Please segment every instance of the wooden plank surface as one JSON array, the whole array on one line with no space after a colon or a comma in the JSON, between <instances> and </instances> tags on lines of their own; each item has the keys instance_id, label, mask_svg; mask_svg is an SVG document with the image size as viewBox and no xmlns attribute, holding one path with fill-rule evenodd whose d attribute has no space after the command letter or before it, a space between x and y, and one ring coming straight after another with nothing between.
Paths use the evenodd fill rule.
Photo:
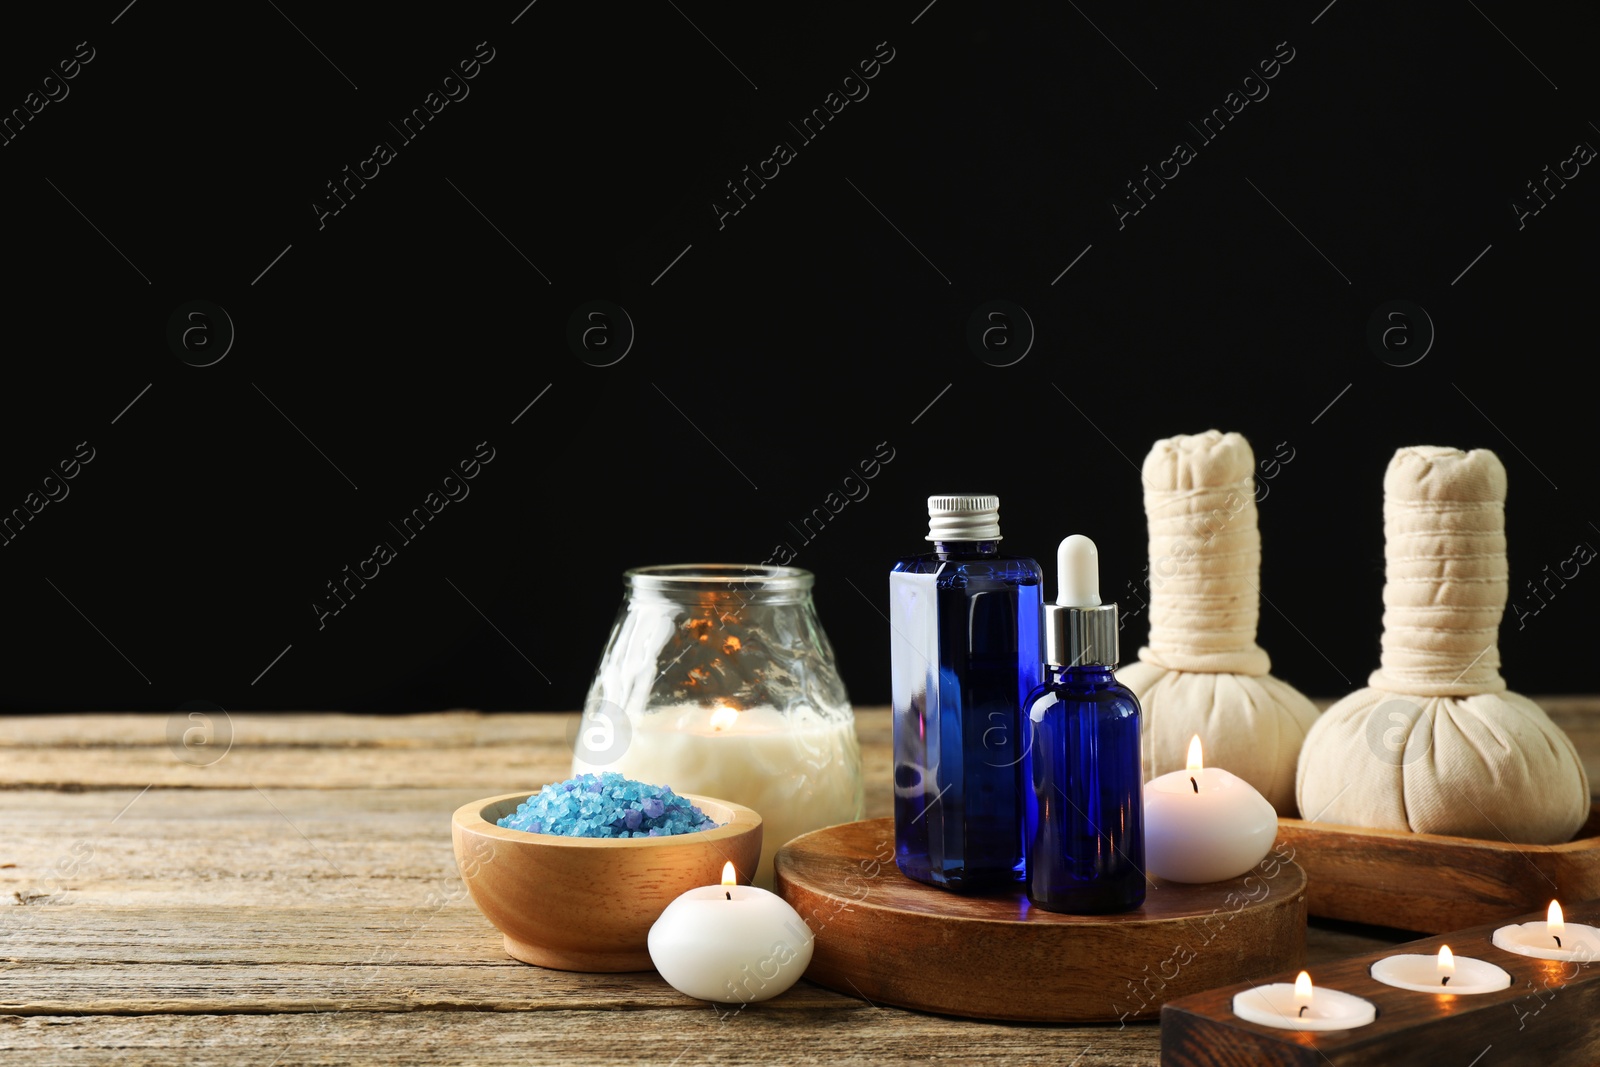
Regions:
<instances>
[{"instance_id":1,"label":"wooden plank surface","mask_svg":"<svg viewBox=\"0 0 1600 1067\"><path fill-rule=\"evenodd\" d=\"M514 962L464 893L450 845L449 813L466 801L567 777L572 716L462 712L402 716L232 715L230 749L209 767L184 764L169 746L166 715L20 716L0 723L0 1062L257 1064L395 1062L418 1063L904 1063L931 1060L1098 1065L1152 1065L1159 1061L1156 1027L998 1024L885 1008L804 982L772 1001L734 1013L681 996L653 973L593 975L546 971ZM890 722L885 709L858 709L870 818L890 815ZM1405 940L1402 932L1316 921L1307 935L1312 964ZM1598 783L1600 699L1546 697L1542 702L1577 741Z\"/></svg>"},{"instance_id":2,"label":"wooden plank surface","mask_svg":"<svg viewBox=\"0 0 1600 1067\"><path fill-rule=\"evenodd\" d=\"M1113 1036L1065 1027L982 1024L866 1006L790 1010L773 1002L760 1011L750 1009L724 1020L714 1011L543 1012L535 1019L509 1012L417 1012L401 1015L353 1011L330 1015L205 1015L50 1017L0 1017L0 1059L30 1065L186 1064L195 1067L283 1067L290 1064L421 1064L425 1065L636 1064L664 1067L708 1063L761 1066L920 1063L1112 1067L1159 1062L1159 1032L1154 1026L1132 1027Z\"/></svg>"}]
</instances>

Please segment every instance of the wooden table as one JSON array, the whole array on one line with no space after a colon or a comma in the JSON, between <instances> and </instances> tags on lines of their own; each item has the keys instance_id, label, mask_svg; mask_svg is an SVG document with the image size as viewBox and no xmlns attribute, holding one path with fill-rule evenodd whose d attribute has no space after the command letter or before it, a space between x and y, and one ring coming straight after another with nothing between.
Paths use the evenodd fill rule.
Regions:
<instances>
[{"instance_id":1,"label":"wooden table","mask_svg":"<svg viewBox=\"0 0 1600 1067\"><path fill-rule=\"evenodd\" d=\"M1158 1063L1158 1027L993 1024L880 1007L806 983L731 1018L675 992L653 973L590 975L541 970L508 959L497 935L468 899L453 863L449 814L465 801L567 778L572 715L450 713L397 716L235 714L231 749L207 767L184 763L173 753L167 715L23 716L0 723L0 959L0 1063L289 1065L303 1063L609 1064L959 1062L1149 1065ZM870 817L890 814L890 722L882 709L858 709ZM1540 698L1583 751L1592 781L1600 781L1600 698ZM1311 961L1328 960L1407 939L1400 932L1315 922L1307 937ZM195 724L180 714L175 732Z\"/></svg>"}]
</instances>

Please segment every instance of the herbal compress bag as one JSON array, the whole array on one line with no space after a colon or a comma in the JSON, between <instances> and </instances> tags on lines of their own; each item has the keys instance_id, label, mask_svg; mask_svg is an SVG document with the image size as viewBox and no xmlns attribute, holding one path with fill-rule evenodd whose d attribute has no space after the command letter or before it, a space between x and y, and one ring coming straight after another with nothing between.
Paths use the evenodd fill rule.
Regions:
<instances>
[{"instance_id":1,"label":"herbal compress bag","mask_svg":"<svg viewBox=\"0 0 1600 1067\"><path fill-rule=\"evenodd\" d=\"M1492 451L1419 446L1397 450L1384 477L1385 583L1381 667L1369 676L1368 686L1338 701L1317 720L1301 752L1297 783L1298 806L1306 819L1363 827L1543 844L1569 841L1584 822L1589 808L1589 782L1572 742L1534 702L1508 689L1501 675L1497 636L1509 590L1503 508L1508 484L1504 467Z\"/></svg>"},{"instance_id":2,"label":"herbal compress bag","mask_svg":"<svg viewBox=\"0 0 1600 1067\"><path fill-rule=\"evenodd\" d=\"M1270 657L1256 644L1261 550L1255 495L1253 450L1242 435L1211 430L1201 434L1175 436L1156 442L1144 461L1142 472L1149 541L1150 630L1146 645L1138 651L1139 662L1121 670L1118 677L1137 695L1145 713L1141 753L1146 780L1186 766L1191 738L1201 736L1205 764L1222 767L1253 785L1283 815L1294 816L1295 771L1302 742L1318 714L1315 705L1295 688L1270 674Z\"/></svg>"}]
</instances>

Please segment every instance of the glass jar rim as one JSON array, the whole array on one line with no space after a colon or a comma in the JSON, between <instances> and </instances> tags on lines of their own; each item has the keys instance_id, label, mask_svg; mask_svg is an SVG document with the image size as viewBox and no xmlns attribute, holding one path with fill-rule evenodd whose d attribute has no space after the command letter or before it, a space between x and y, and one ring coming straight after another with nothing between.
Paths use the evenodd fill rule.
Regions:
<instances>
[{"instance_id":1,"label":"glass jar rim","mask_svg":"<svg viewBox=\"0 0 1600 1067\"><path fill-rule=\"evenodd\" d=\"M646 566L626 570L623 575L630 588L663 591L702 591L719 586L739 585L750 591L776 592L800 592L812 588L815 574L803 568L763 564L717 563L683 563Z\"/></svg>"}]
</instances>

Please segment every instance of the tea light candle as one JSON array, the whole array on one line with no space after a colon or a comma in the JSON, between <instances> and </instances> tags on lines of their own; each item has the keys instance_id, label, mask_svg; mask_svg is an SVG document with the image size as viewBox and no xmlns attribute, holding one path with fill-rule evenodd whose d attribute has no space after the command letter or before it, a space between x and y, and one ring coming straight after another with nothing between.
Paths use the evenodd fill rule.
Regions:
<instances>
[{"instance_id":1,"label":"tea light candle","mask_svg":"<svg viewBox=\"0 0 1600 1067\"><path fill-rule=\"evenodd\" d=\"M1196 735L1189 746L1187 770L1160 775L1144 786L1145 865L1147 873L1175 882L1200 883L1227 880L1247 873L1266 856L1276 838L1278 827L1276 810L1251 784L1223 769L1203 766L1200 738Z\"/></svg>"},{"instance_id":2,"label":"tea light candle","mask_svg":"<svg viewBox=\"0 0 1600 1067\"><path fill-rule=\"evenodd\" d=\"M752 881L763 889L773 884L772 857L792 837L820 828L859 819L862 814L861 755L853 721L837 721L814 714L786 714L773 707L732 708L679 705L639 716L625 751L601 766L585 762L581 746L574 755L574 772L614 770L634 780L671 785L675 790L728 800L754 809L763 817L763 855Z\"/></svg>"},{"instance_id":3,"label":"tea light candle","mask_svg":"<svg viewBox=\"0 0 1600 1067\"><path fill-rule=\"evenodd\" d=\"M663 979L684 995L720 1003L745 1003L768 1000L791 987L807 969L813 953L813 936L801 916L783 899L761 888L737 884L732 862L725 864L721 885L692 888L671 901L652 926L646 939L650 958Z\"/></svg>"},{"instance_id":4,"label":"tea light candle","mask_svg":"<svg viewBox=\"0 0 1600 1067\"><path fill-rule=\"evenodd\" d=\"M1241 1019L1269 1027L1306 1031L1328 1031L1349 1029L1369 1024L1376 1018L1376 1007L1367 1000L1340 991L1326 989L1314 990L1309 974L1302 970L1293 984L1275 983L1246 990L1233 996L1232 1011Z\"/></svg>"},{"instance_id":5,"label":"tea light candle","mask_svg":"<svg viewBox=\"0 0 1600 1067\"><path fill-rule=\"evenodd\" d=\"M1512 977L1503 969L1487 961L1466 957L1455 957L1447 945L1443 945L1436 957L1425 954L1399 954L1383 958L1372 965L1370 972L1373 978L1388 985L1409 990L1442 994L1477 994L1507 989Z\"/></svg>"},{"instance_id":6,"label":"tea light candle","mask_svg":"<svg viewBox=\"0 0 1600 1067\"><path fill-rule=\"evenodd\" d=\"M1550 960L1588 962L1600 958L1600 930L1590 925L1566 923L1559 903L1553 899L1547 911L1547 920L1508 925L1498 928L1492 936L1492 943L1498 948L1525 956Z\"/></svg>"}]
</instances>

